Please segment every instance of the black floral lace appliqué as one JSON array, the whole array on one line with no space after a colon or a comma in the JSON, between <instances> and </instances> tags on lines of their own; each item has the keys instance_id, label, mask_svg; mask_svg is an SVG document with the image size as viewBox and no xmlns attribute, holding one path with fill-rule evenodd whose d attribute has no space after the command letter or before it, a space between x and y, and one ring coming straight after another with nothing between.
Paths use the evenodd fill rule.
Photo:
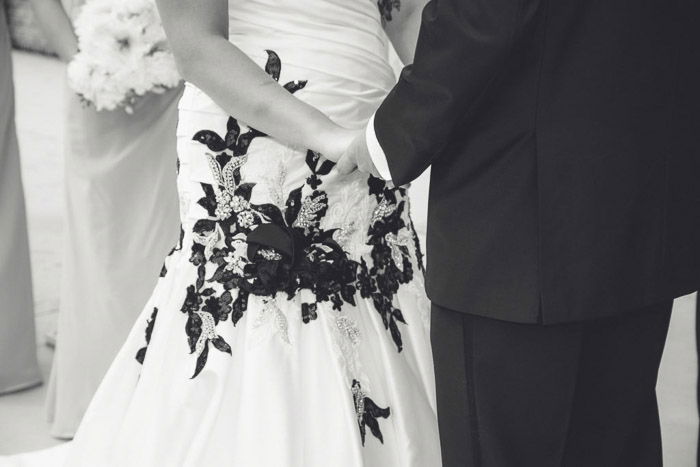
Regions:
<instances>
[{"instance_id":1,"label":"black floral lace appliqu\u00e9","mask_svg":"<svg viewBox=\"0 0 700 467\"><path fill-rule=\"evenodd\" d=\"M338 312L347 304L356 307L356 297L371 300L399 353L403 347L400 327L408 324L395 302L395 297L401 285L409 283L414 275L412 258L420 257L413 226L407 218L406 189L389 186L382 180L370 176L367 182L368 195L377 200L365 238L372 251L366 258L352 259L336 240L339 229L326 229L321 224L329 209L328 195L324 189L324 178L330 174L335 164L312 151L307 151L305 161L309 174L303 183L273 202L257 204L252 201L257 184L244 180L240 171L246 164L251 143L268 135L253 128L243 128L235 118L229 116L224 135L209 129L198 130L192 139L206 147L206 157L213 176L213 183L200 183L202 195L196 202L206 213L193 224L188 248L189 262L196 272L187 288L181 311L186 315L185 332L190 351L197 359L192 377L197 377L206 366L211 350L232 354L231 346L217 330L221 323L229 321L235 327L246 313L251 296L260 297L264 303L283 298L291 300L306 290L300 312L303 323L308 324L317 320L320 312L319 304L328 303ZM362 389L360 382L354 379L351 386L363 445L367 426L376 438L383 442L378 419L390 417L390 409L377 406ZM265 71L279 82L282 66L281 60L275 52L268 50ZM155 309L146 331L146 346L138 351L137 360L143 362L157 313ZM292 81L283 85L288 92L295 93L305 88L307 81ZM183 235L174 251L183 249Z\"/></svg>"},{"instance_id":2,"label":"black floral lace appliqu\u00e9","mask_svg":"<svg viewBox=\"0 0 700 467\"><path fill-rule=\"evenodd\" d=\"M184 235L185 233L181 226L180 228L179 239L176 245L170 251L166 258L166 262L162 265L160 273L160 277L162 278L166 276L168 272L167 265L167 259L171 257L178 251L182 250L183 246Z\"/></svg>"},{"instance_id":3,"label":"black floral lace appliqu\u00e9","mask_svg":"<svg viewBox=\"0 0 700 467\"><path fill-rule=\"evenodd\" d=\"M147 320L147 324L145 332L145 339L146 345L138 350L136 355L136 359L141 365L144 362L147 350L150 343L151 338L158 312L158 308L154 308L151 315L149 320Z\"/></svg>"},{"instance_id":4,"label":"black floral lace appliqu\u00e9","mask_svg":"<svg viewBox=\"0 0 700 467\"><path fill-rule=\"evenodd\" d=\"M353 380L352 386L351 390L360 433L363 446L364 446L366 437L366 428L369 427L370 431L379 441L383 443L383 436L377 419L382 418L387 419L390 415L390 408L381 408L371 399L364 392L361 385L357 380Z\"/></svg>"},{"instance_id":5,"label":"black floral lace appliqu\u00e9","mask_svg":"<svg viewBox=\"0 0 700 467\"><path fill-rule=\"evenodd\" d=\"M401 187L389 187L385 181L371 176L368 180L369 193L376 197L378 204L374 211L368 233L368 244L372 246L371 256L373 264L370 266L362 259L358 279L362 298L371 298L377 311L381 315L384 326L389 331L399 352L404 348L398 323L407 324L401 310L394 305L393 298L402 284L408 284L414 276L409 247L414 248L414 231L412 225L406 225L404 218L404 209L407 209L406 198L406 189Z\"/></svg>"}]
</instances>

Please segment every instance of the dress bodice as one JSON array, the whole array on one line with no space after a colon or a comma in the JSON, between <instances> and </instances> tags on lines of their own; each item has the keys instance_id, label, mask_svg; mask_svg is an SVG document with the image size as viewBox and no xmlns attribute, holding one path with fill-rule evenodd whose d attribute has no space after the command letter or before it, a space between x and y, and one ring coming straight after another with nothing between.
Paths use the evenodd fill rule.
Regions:
<instances>
[{"instance_id":1,"label":"dress bodice","mask_svg":"<svg viewBox=\"0 0 700 467\"><path fill-rule=\"evenodd\" d=\"M337 0L229 0L229 40L263 67L268 59L268 51L274 51L281 61L280 84L296 80L307 82L305 89L296 96L321 110L339 123L351 127L362 127L396 81L388 59L388 40L384 32L377 4L372 0L354 0L349 2Z\"/></svg>"},{"instance_id":2,"label":"dress bodice","mask_svg":"<svg viewBox=\"0 0 700 467\"><path fill-rule=\"evenodd\" d=\"M294 96L317 108L338 123L349 128L362 128L395 83L395 75L389 60L389 42L383 30L379 8L373 0L353 0L349 2L336 0L229 0L229 40L262 67L266 67L271 53L280 59L276 79L282 84L295 81L304 82L304 88ZM220 112L221 108L194 86L188 84L180 109Z\"/></svg>"},{"instance_id":3,"label":"dress bodice","mask_svg":"<svg viewBox=\"0 0 700 467\"><path fill-rule=\"evenodd\" d=\"M231 41L245 51L251 53L262 53L261 47L274 50L279 54L285 64L309 69L371 86L388 90L395 80L388 58L387 39L382 27L379 11L376 2L372 0L229 0L229 36Z\"/></svg>"}]
</instances>

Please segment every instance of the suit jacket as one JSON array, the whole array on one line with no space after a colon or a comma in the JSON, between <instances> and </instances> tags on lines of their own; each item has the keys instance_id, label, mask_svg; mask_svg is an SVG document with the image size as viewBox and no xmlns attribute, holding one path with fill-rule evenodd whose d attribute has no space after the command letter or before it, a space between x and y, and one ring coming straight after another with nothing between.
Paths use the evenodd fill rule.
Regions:
<instances>
[{"instance_id":1,"label":"suit jacket","mask_svg":"<svg viewBox=\"0 0 700 467\"><path fill-rule=\"evenodd\" d=\"M429 212L427 289L432 301L446 308L509 321L555 323L618 315L699 289L700 285L700 84L700 0L432 0L425 9L414 63L403 71L399 82L376 113L374 130L386 154L394 183L404 184L416 178L428 165L432 166Z\"/></svg>"}]
</instances>

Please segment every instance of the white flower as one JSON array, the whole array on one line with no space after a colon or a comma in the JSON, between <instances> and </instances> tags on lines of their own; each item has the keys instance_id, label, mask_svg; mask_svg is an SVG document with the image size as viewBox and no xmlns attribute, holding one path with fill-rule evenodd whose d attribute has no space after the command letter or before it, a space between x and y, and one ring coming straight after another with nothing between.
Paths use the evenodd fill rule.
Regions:
<instances>
[{"instance_id":1,"label":"white flower","mask_svg":"<svg viewBox=\"0 0 700 467\"><path fill-rule=\"evenodd\" d=\"M98 110L111 110L122 107L128 110L135 99L150 92L159 92L177 86L181 80L172 55L168 49L166 38L153 0L88 0L81 10L75 22L76 33L78 37L79 52L68 66L68 81L73 90Z\"/></svg>"}]
</instances>

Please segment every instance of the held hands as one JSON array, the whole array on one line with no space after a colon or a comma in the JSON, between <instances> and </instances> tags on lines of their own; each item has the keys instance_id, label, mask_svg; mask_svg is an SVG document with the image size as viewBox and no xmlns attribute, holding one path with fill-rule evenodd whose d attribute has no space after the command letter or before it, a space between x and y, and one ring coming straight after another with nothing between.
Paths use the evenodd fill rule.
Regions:
<instances>
[{"instance_id":1,"label":"held hands","mask_svg":"<svg viewBox=\"0 0 700 467\"><path fill-rule=\"evenodd\" d=\"M367 173L379 178L381 178L371 158L367 144L364 130L360 131L356 136L344 153L338 162L336 168L339 173L346 176L356 170Z\"/></svg>"},{"instance_id":2,"label":"held hands","mask_svg":"<svg viewBox=\"0 0 700 467\"><path fill-rule=\"evenodd\" d=\"M379 177L379 174L372 161L367 144L364 130L353 130L341 129L328 137L333 140L329 145L329 149L323 155L328 159L336 163L336 171L342 175L347 175L357 170Z\"/></svg>"}]
</instances>

